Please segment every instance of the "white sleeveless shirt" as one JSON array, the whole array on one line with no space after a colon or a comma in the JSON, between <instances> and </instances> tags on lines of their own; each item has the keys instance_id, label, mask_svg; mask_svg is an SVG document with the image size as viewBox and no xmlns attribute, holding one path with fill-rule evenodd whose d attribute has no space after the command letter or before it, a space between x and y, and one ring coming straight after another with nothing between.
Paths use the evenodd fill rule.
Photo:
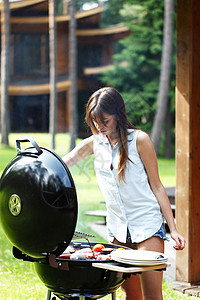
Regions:
<instances>
[{"instance_id":1,"label":"white sleeveless shirt","mask_svg":"<svg viewBox=\"0 0 200 300\"><path fill-rule=\"evenodd\" d=\"M95 158L94 163L94 167L99 187L106 201L107 215L107 229L109 241L113 241L114 237L119 241L125 243L127 235L127 227L130 233L132 242L141 242L154 235L161 227L163 219L158 202L150 187L145 169L137 150L136 141L139 130L128 129L128 134L127 138L128 142L128 156L132 162L126 161L125 178L126 183L122 182L119 183L117 171L119 158L118 144L112 149L107 137L101 134L95 134L93 137L93 149Z\"/></svg>"}]
</instances>

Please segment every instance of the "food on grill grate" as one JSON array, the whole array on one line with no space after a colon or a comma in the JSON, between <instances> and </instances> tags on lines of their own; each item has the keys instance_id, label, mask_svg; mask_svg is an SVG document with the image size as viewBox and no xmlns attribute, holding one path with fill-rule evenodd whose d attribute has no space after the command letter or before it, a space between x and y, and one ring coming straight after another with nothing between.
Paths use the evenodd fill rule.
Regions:
<instances>
[{"instance_id":1,"label":"food on grill grate","mask_svg":"<svg viewBox=\"0 0 200 300\"><path fill-rule=\"evenodd\" d=\"M74 260L99 260L97 261L101 260L106 261L111 259L111 253L113 250L113 248L105 248L105 246L101 244L97 244L93 246L93 248L88 247L90 246L83 245L80 243L73 243L73 245L69 245L65 250L59 257L62 258Z\"/></svg>"},{"instance_id":2,"label":"food on grill grate","mask_svg":"<svg viewBox=\"0 0 200 300\"><path fill-rule=\"evenodd\" d=\"M101 250L105 248L105 246L101 244L97 244L93 247L93 251L96 251L101 252Z\"/></svg>"}]
</instances>

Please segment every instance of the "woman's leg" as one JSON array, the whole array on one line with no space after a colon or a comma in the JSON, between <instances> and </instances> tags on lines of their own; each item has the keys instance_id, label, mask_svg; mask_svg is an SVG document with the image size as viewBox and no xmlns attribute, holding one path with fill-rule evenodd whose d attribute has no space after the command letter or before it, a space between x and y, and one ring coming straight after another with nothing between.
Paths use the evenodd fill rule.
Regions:
<instances>
[{"instance_id":1,"label":"woman's leg","mask_svg":"<svg viewBox=\"0 0 200 300\"><path fill-rule=\"evenodd\" d=\"M163 272L161 271L145 271L147 272L143 272L140 276L142 289L143 297L144 300L162 300L162 284ZM164 240L161 238L154 236L138 244L138 250L146 250L159 252L164 253Z\"/></svg>"},{"instance_id":2,"label":"woman's leg","mask_svg":"<svg viewBox=\"0 0 200 300\"><path fill-rule=\"evenodd\" d=\"M124 296L124 300L141 300L143 299L142 294L141 287L140 278L138 274L134 275L130 275L132 276L126 280L121 286L121 290L122 290Z\"/></svg>"},{"instance_id":3,"label":"woman's leg","mask_svg":"<svg viewBox=\"0 0 200 300\"><path fill-rule=\"evenodd\" d=\"M126 280L121 286L121 290L122 290L124 296L124 300L141 300L143 299L142 294L140 280L140 278L138 274L136 275L131 275L131 277ZM114 239L113 244L124 246L131 248L132 248L130 243L120 243L118 240Z\"/></svg>"}]
</instances>

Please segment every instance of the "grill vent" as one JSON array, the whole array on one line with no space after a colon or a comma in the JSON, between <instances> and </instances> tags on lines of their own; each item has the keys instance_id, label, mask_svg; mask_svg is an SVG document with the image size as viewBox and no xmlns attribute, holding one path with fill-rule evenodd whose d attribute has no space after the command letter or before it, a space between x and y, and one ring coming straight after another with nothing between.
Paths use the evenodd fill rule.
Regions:
<instances>
[{"instance_id":1,"label":"grill vent","mask_svg":"<svg viewBox=\"0 0 200 300\"><path fill-rule=\"evenodd\" d=\"M58 192L44 191L43 192L43 201L52 207L59 208L72 208L74 207L74 203L75 191L72 189L68 188L66 192L63 191L59 193Z\"/></svg>"}]
</instances>

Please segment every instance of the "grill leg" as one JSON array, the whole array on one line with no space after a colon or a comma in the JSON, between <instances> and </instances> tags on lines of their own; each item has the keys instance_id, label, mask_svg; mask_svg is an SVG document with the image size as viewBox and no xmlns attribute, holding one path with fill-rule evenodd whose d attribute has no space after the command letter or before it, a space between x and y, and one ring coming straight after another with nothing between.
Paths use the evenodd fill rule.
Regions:
<instances>
[{"instance_id":1,"label":"grill leg","mask_svg":"<svg viewBox=\"0 0 200 300\"><path fill-rule=\"evenodd\" d=\"M51 300L51 294L52 294L50 290L47 290L46 300ZM111 298L112 300L116 300L116 292L112 292L114 293L111 293ZM85 296L81 295L78 297L73 298L76 299L74 298L81 300L85 300Z\"/></svg>"},{"instance_id":2,"label":"grill leg","mask_svg":"<svg viewBox=\"0 0 200 300\"><path fill-rule=\"evenodd\" d=\"M51 300L51 291L48 289L47 291L46 300Z\"/></svg>"},{"instance_id":3,"label":"grill leg","mask_svg":"<svg viewBox=\"0 0 200 300\"><path fill-rule=\"evenodd\" d=\"M112 300L116 300L116 292L112 292L114 293L111 293L111 298Z\"/></svg>"}]
</instances>

